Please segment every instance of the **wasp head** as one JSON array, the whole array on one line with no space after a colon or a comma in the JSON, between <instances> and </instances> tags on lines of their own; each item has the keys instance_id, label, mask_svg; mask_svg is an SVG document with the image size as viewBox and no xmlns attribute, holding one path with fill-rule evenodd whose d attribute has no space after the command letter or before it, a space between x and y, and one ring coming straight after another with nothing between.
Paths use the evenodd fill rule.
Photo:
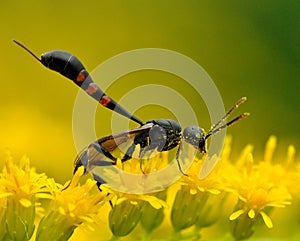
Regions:
<instances>
[{"instance_id":1,"label":"wasp head","mask_svg":"<svg viewBox=\"0 0 300 241\"><path fill-rule=\"evenodd\" d=\"M201 127L195 126L189 126L183 130L183 139L188 143L192 145L200 151L200 152L205 153L207 152L206 147L206 138L205 140L206 135L205 131Z\"/></svg>"}]
</instances>

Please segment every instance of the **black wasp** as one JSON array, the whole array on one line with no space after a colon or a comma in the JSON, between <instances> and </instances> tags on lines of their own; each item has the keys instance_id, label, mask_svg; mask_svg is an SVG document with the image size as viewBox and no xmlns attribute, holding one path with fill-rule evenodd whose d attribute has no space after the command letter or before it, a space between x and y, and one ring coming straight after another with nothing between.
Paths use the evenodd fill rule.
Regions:
<instances>
[{"instance_id":1,"label":"black wasp","mask_svg":"<svg viewBox=\"0 0 300 241\"><path fill-rule=\"evenodd\" d=\"M159 152L168 151L177 147L176 158L179 168L182 173L179 158L182 147L182 141L184 141L192 146L202 153L207 153L207 140L210 136L231 125L243 118L248 116L250 113L243 113L227 123L224 123L229 115L246 100L246 97L239 99L215 125L206 133L203 128L196 126L188 126L183 131L179 123L174 120L168 119L163 119L151 120L144 123L136 117L131 114L111 98L104 93L93 81L81 62L73 55L64 51L56 50L48 52L42 55L40 59L32 52L20 43L14 40L14 42L23 48L46 67L59 73L71 80L88 94L98 101L102 105L132 120L141 125L139 127L112 135L106 136L97 140L84 149L75 161L75 166L74 173L80 166L84 166L86 169L91 170L90 166L107 166L116 165L117 159L111 153L122 144L133 141L120 161L124 162L131 159L136 148L139 144L140 148L139 158L142 158L146 152L155 150ZM95 173L92 173L99 185L107 182Z\"/></svg>"}]
</instances>

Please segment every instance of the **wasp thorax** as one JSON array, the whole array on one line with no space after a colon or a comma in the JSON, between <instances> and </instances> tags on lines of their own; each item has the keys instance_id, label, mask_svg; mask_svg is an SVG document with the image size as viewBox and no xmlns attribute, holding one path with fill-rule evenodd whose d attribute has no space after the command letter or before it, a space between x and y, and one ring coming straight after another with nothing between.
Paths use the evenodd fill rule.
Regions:
<instances>
[{"instance_id":1,"label":"wasp thorax","mask_svg":"<svg viewBox=\"0 0 300 241\"><path fill-rule=\"evenodd\" d=\"M202 152L206 152L206 142L205 137L206 135L204 129L200 128L202 127L194 126L189 126L183 130L183 139L188 143L192 145L200 151Z\"/></svg>"}]
</instances>

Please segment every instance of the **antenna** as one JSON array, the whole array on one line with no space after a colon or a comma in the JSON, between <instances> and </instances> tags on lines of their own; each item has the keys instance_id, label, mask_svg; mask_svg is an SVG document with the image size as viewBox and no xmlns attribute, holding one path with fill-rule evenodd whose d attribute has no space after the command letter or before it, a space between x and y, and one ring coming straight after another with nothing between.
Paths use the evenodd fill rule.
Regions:
<instances>
[{"instance_id":1,"label":"antenna","mask_svg":"<svg viewBox=\"0 0 300 241\"><path fill-rule=\"evenodd\" d=\"M214 124L205 137L205 139L227 127L233 124L241 119L248 117L251 114L249 113L244 113L235 118L227 123L221 126L218 126L222 123L229 117L231 113L247 100L247 98L245 97L243 97L239 99L226 113L216 124Z\"/></svg>"},{"instance_id":2,"label":"antenna","mask_svg":"<svg viewBox=\"0 0 300 241\"><path fill-rule=\"evenodd\" d=\"M25 46L19 42L15 40L12 41L21 47L29 53L36 59L41 63L42 63L40 58L38 57L30 50Z\"/></svg>"}]
</instances>

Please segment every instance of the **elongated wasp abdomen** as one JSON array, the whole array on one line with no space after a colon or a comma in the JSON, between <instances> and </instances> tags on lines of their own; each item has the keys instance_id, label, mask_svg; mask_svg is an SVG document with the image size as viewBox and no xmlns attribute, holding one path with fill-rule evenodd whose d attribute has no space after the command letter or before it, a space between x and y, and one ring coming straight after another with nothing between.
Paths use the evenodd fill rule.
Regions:
<instances>
[{"instance_id":1,"label":"elongated wasp abdomen","mask_svg":"<svg viewBox=\"0 0 300 241\"><path fill-rule=\"evenodd\" d=\"M86 79L88 75L87 71L84 76L80 76L82 72L86 71L85 68L78 58L77 58L73 55L67 52L59 50L55 50L46 53L41 56L41 62L42 64L50 69L55 71L72 80L74 80L72 81L80 87L83 81L82 79Z\"/></svg>"},{"instance_id":2,"label":"elongated wasp abdomen","mask_svg":"<svg viewBox=\"0 0 300 241\"><path fill-rule=\"evenodd\" d=\"M132 120L141 125L145 124L126 110L115 101L104 93L98 85L94 82L89 74L79 59L75 56L67 52L59 50L56 50L45 53L39 58L30 50L22 44L15 40L12 40L17 44L24 49L29 53L36 59L41 63L48 68L57 72L71 80L88 94L95 99L102 105Z\"/></svg>"}]
</instances>

